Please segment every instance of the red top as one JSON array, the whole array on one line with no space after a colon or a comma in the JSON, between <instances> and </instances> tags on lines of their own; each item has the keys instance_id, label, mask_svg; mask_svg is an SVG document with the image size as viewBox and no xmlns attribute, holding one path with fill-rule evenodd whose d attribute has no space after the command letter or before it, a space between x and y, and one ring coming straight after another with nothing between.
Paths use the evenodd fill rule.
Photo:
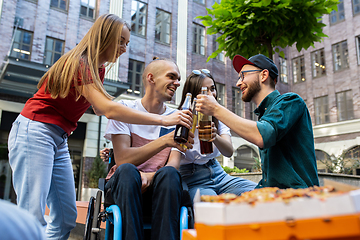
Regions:
<instances>
[{"instance_id":1,"label":"red top","mask_svg":"<svg viewBox=\"0 0 360 240\"><path fill-rule=\"evenodd\" d=\"M45 88L47 81L45 81L42 85L40 89L35 93L33 97L28 100L20 114L27 118L35 121L47 123L54 124L60 127L69 135L76 129L77 123L80 118L91 105L82 95L76 102L75 86L72 86L67 97L65 98L58 97L55 99L52 98L50 93L45 93ZM101 67L103 68L99 68L99 75L102 82L104 82L105 68ZM87 83L92 83L91 76L89 72L90 79L84 82ZM80 79L79 83L84 84Z\"/></svg>"}]
</instances>

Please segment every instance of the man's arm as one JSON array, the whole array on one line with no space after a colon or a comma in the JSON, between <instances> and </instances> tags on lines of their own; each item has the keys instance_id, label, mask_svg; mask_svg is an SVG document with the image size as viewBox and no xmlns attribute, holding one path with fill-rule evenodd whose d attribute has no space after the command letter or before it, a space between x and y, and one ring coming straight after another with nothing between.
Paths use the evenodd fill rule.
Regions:
<instances>
[{"instance_id":1,"label":"man's arm","mask_svg":"<svg viewBox=\"0 0 360 240\"><path fill-rule=\"evenodd\" d=\"M131 147L131 136L124 134L112 134L113 152L114 150L115 161L118 166L124 163L131 163L137 166L143 163L155 155L159 152L168 147L173 147L177 148L181 151L185 151L182 147L174 141L174 132L171 132L163 136L142 146L138 147ZM187 148L192 148L193 138L193 134L190 133L189 140L192 143L186 143Z\"/></svg>"},{"instance_id":2,"label":"man's arm","mask_svg":"<svg viewBox=\"0 0 360 240\"><path fill-rule=\"evenodd\" d=\"M215 117L227 126L241 137L250 142L256 145L261 148L264 146L263 139L257 127L256 121L252 121L241 117L233 113L218 103L213 96L207 95L198 95L197 98L196 110L207 115L211 115Z\"/></svg>"}]
</instances>

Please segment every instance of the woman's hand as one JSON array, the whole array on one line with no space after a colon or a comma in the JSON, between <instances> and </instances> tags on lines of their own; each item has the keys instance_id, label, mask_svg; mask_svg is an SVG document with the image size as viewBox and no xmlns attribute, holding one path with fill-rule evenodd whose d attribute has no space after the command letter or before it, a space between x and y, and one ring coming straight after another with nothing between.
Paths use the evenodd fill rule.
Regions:
<instances>
[{"instance_id":1,"label":"woman's hand","mask_svg":"<svg viewBox=\"0 0 360 240\"><path fill-rule=\"evenodd\" d=\"M190 129L192 125L192 114L190 110L182 110L163 117L162 121L162 125L165 126L171 126L175 125L180 124Z\"/></svg>"},{"instance_id":2,"label":"woman's hand","mask_svg":"<svg viewBox=\"0 0 360 240\"><path fill-rule=\"evenodd\" d=\"M209 142L213 142L215 140L217 136L217 129L214 122L212 122L212 135L210 140L209 141Z\"/></svg>"},{"instance_id":3,"label":"woman's hand","mask_svg":"<svg viewBox=\"0 0 360 240\"><path fill-rule=\"evenodd\" d=\"M105 148L101 150L100 151L100 157L103 161L104 162L108 162L109 158L109 156L110 148Z\"/></svg>"}]
</instances>

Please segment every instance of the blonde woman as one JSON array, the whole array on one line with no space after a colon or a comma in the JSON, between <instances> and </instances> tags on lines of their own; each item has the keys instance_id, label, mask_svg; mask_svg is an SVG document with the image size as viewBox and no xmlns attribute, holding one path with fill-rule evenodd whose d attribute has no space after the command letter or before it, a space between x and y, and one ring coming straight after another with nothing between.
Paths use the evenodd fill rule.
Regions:
<instances>
[{"instance_id":1,"label":"blonde woman","mask_svg":"<svg viewBox=\"0 0 360 240\"><path fill-rule=\"evenodd\" d=\"M146 113L134 110L112 101L112 97L106 92L103 86L105 71L105 64L114 63L118 57L126 51L130 36L130 26L114 14L106 14L99 17L79 44L60 58L41 79L38 85L39 90L28 100L20 114L13 124L8 140L9 160L13 173L13 183L17 196L17 204L36 216L43 226L47 225L46 229L47 239L67 239L71 231L75 226L77 216L73 172L66 138L76 129L77 122L91 104L97 115L105 115L107 118L135 124L162 125L169 126L177 124L182 124L191 127L191 114L187 111L177 112L167 116ZM46 223L44 216L46 204L50 210L50 221Z\"/></svg>"}]
</instances>

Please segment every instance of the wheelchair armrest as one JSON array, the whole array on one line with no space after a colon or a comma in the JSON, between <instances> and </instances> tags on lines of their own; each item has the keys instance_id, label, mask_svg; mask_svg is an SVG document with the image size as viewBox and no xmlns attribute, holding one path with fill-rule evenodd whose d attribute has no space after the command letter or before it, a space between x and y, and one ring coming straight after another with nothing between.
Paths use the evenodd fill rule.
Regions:
<instances>
[{"instance_id":1,"label":"wheelchair armrest","mask_svg":"<svg viewBox=\"0 0 360 240\"><path fill-rule=\"evenodd\" d=\"M98 184L98 188L103 191L106 191L104 190L105 188L105 183L106 185L105 178L99 178Z\"/></svg>"}]
</instances>

